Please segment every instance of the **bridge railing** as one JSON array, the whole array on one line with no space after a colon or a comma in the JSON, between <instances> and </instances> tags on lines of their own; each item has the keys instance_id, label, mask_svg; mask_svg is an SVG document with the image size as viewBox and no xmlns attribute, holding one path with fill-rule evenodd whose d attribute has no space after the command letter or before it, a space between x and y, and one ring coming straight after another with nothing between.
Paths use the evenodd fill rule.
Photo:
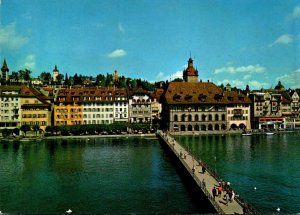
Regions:
<instances>
[{"instance_id":1,"label":"bridge railing","mask_svg":"<svg viewBox=\"0 0 300 215\"><path fill-rule=\"evenodd\" d=\"M216 203L211 194L206 188L204 183L200 181L190 169L187 164L181 156L176 150L174 150L173 146L168 140L167 135L163 133L159 133L160 135L164 140L170 147L176 156L180 159L181 163L185 166L186 169L194 179L199 187L200 187L203 192L207 197L211 203L212 203L218 214L224 214L224 212L218 204ZM174 139L173 136L172 139Z\"/></svg>"},{"instance_id":2,"label":"bridge railing","mask_svg":"<svg viewBox=\"0 0 300 215\"><path fill-rule=\"evenodd\" d=\"M220 207L214 200L212 195L207 190L203 185L203 184L198 178L194 177L194 175L189 169L186 163L187 162L183 162L181 157L173 148L171 143L169 143L168 138L167 140L168 135L173 139L175 140L175 138L171 136L171 134L166 134L162 132L159 132L160 135L172 149L176 156L180 158L181 161L186 168L193 177L202 190L209 199L210 201L214 206L218 213L224 214L224 213ZM235 200L243 207L244 213L249 214L258 214L258 211L252 206L244 199L240 197L239 193L235 192ZM194 156L189 150L187 150L194 161L198 162L199 163L204 166L211 176L212 175L217 181L221 182L222 180L220 176L216 173L216 171L209 166L204 162L201 159L201 161ZM233 191L232 187L227 187L226 190L229 191Z\"/></svg>"}]
</instances>

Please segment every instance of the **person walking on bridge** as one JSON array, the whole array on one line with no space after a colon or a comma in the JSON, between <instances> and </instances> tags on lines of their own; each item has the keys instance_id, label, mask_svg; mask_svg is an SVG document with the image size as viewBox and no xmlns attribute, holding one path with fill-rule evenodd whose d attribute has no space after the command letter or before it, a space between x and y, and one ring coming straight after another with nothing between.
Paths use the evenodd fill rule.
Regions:
<instances>
[{"instance_id":1,"label":"person walking on bridge","mask_svg":"<svg viewBox=\"0 0 300 215\"><path fill-rule=\"evenodd\" d=\"M215 196L217 196L217 189L214 187L212 190L213 200L215 200Z\"/></svg>"}]
</instances>

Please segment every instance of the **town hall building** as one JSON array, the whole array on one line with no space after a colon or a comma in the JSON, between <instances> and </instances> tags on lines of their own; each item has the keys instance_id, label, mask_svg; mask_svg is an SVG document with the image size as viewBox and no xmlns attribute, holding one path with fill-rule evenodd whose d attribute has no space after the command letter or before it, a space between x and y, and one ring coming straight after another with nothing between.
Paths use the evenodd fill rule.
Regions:
<instances>
[{"instance_id":1,"label":"town hall building","mask_svg":"<svg viewBox=\"0 0 300 215\"><path fill-rule=\"evenodd\" d=\"M198 81L198 70L194 68L192 57L188 61L188 67L183 72L183 82L170 82L162 97L162 114L165 129L173 132L176 131L180 132L191 131L215 131L235 129L251 129L250 110L251 100L244 94L231 90L230 85L223 89L219 87L210 81L206 82Z\"/></svg>"}]
</instances>

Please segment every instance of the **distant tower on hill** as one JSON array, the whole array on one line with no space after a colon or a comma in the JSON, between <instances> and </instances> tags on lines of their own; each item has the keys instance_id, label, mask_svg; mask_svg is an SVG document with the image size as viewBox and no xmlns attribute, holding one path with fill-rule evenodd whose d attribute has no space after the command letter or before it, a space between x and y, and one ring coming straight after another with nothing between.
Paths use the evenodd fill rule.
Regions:
<instances>
[{"instance_id":1,"label":"distant tower on hill","mask_svg":"<svg viewBox=\"0 0 300 215\"><path fill-rule=\"evenodd\" d=\"M186 82L198 82L198 70L194 68L193 63L193 59L190 57L188 61L188 66L183 72L183 80Z\"/></svg>"},{"instance_id":2,"label":"distant tower on hill","mask_svg":"<svg viewBox=\"0 0 300 215\"><path fill-rule=\"evenodd\" d=\"M1 69L2 72L1 77L2 82L3 81L7 81L9 77L9 70L7 66L6 60L4 59L3 65Z\"/></svg>"},{"instance_id":3,"label":"distant tower on hill","mask_svg":"<svg viewBox=\"0 0 300 215\"><path fill-rule=\"evenodd\" d=\"M119 78L118 72L116 69L113 74L113 81L116 82L117 82Z\"/></svg>"},{"instance_id":4,"label":"distant tower on hill","mask_svg":"<svg viewBox=\"0 0 300 215\"><path fill-rule=\"evenodd\" d=\"M56 82L57 81L57 77L59 74L59 69L58 71L56 64L55 67L53 71L53 81Z\"/></svg>"}]
</instances>

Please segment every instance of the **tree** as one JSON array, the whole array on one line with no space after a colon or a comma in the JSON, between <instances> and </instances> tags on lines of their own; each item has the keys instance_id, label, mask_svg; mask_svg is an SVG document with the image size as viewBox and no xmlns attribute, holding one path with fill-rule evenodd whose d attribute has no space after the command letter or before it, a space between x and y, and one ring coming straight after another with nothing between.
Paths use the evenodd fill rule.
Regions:
<instances>
[{"instance_id":1,"label":"tree","mask_svg":"<svg viewBox=\"0 0 300 215\"><path fill-rule=\"evenodd\" d=\"M19 78L22 80L26 79L25 78L25 71L24 70L20 70L18 71L19 75Z\"/></svg>"},{"instance_id":2,"label":"tree","mask_svg":"<svg viewBox=\"0 0 300 215\"><path fill-rule=\"evenodd\" d=\"M59 84L61 84L64 78L62 74L59 74L56 78L56 82Z\"/></svg>"},{"instance_id":3,"label":"tree","mask_svg":"<svg viewBox=\"0 0 300 215\"><path fill-rule=\"evenodd\" d=\"M29 130L30 132L31 127L30 129L30 125L26 124L23 124L20 128L21 131L24 132L24 133L26 137L26 134Z\"/></svg>"},{"instance_id":4,"label":"tree","mask_svg":"<svg viewBox=\"0 0 300 215\"><path fill-rule=\"evenodd\" d=\"M42 72L40 75L40 79L45 83L49 84L51 82L52 78L51 73L47 72Z\"/></svg>"},{"instance_id":5,"label":"tree","mask_svg":"<svg viewBox=\"0 0 300 215\"><path fill-rule=\"evenodd\" d=\"M37 135L37 133L40 129L40 126L38 125L33 125L32 128L34 132L35 130L36 133L36 137Z\"/></svg>"},{"instance_id":6,"label":"tree","mask_svg":"<svg viewBox=\"0 0 300 215\"><path fill-rule=\"evenodd\" d=\"M11 75L10 74L10 79L12 79L17 82L19 82L19 74L20 73L13 71Z\"/></svg>"},{"instance_id":7,"label":"tree","mask_svg":"<svg viewBox=\"0 0 300 215\"><path fill-rule=\"evenodd\" d=\"M19 128L15 128L14 127L13 132L15 135L19 135L20 129Z\"/></svg>"},{"instance_id":8,"label":"tree","mask_svg":"<svg viewBox=\"0 0 300 215\"><path fill-rule=\"evenodd\" d=\"M113 82L113 75L112 74L108 74L107 72L106 79L105 86L112 86Z\"/></svg>"},{"instance_id":9,"label":"tree","mask_svg":"<svg viewBox=\"0 0 300 215\"><path fill-rule=\"evenodd\" d=\"M72 85L71 84L71 82L70 78L69 78L67 73L66 72L64 84L68 86Z\"/></svg>"},{"instance_id":10,"label":"tree","mask_svg":"<svg viewBox=\"0 0 300 215\"><path fill-rule=\"evenodd\" d=\"M183 79L181 78L176 78L171 82L183 82Z\"/></svg>"},{"instance_id":11,"label":"tree","mask_svg":"<svg viewBox=\"0 0 300 215\"><path fill-rule=\"evenodd\" d=\"M53 130L56 134L56 136L59 131L60 133L60 127L58 126L53 126Z\"/></svg>"},{"instance_id":12,"label":"tree","mask_svg":"<svg viewBox=\"0 0 300 215\"><path fill-rule=\"evenodd\" d=\"M2 135L3 137L7 137L11 134L11 130L9 130L6 128L5 127L2 131Z\"/></svg>"},{"instance_id":13,"label":"tree","mask_svg":"<svg viewBox=\"0 0 300 215\"><path fill-rule=\"evenodd\" d=\"M105 76L101 74L98 74L96 77L96 86L105 86L106 80Z\"/></svg>"},{"instance_id":14,"label":"tree","mask_svg":"<svg viewBox=\"0 0 300 215\"><path fill-rule=\"evenodd\" d=\"M31 80L30 73L31 75L31 71L27 69L25 69L24 80L26 81L30 81Z\"/></svg>"}]
</instances>

